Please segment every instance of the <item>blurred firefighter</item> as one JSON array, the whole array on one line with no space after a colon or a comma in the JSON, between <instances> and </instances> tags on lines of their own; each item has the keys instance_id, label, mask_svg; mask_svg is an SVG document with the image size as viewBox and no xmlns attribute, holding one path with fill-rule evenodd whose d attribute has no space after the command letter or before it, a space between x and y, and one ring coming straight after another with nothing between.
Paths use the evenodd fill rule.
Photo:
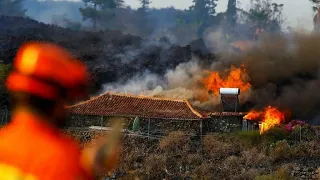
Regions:
<instances>
[{"instance_id":1,"label":"blurred firefighter","mask_svg":"<svg viewBox=\"0 0 320 180\"><path fill-rule=\"evenodd\" d=\"M103 142L82 151L78 143L59 130L66 125L66 114L65 105L70 101L79 100L87 96L88 74L86 68L81 62L76 60L65 50L55 45L48 43L41 43L31 42L21 46L13 63L14 68L7 78L6 85L12 100L13 110L11 122L0 130L0 180L18 179L41 180L70 180L93 179L95 174L104 171L108 171L114 168L119 156L119 152L115 145L115 140L112 147L107 143Z\"/></svg>"}]
</instances>

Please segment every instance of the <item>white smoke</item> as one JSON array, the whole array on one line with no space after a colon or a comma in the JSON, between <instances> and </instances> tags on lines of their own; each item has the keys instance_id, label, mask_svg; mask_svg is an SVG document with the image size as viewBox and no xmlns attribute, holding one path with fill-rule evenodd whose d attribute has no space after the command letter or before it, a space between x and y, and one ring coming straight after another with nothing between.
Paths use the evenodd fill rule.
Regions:
<instances>
[{"instance_id":1,"label":"white smoke","mask_svg":"<svg viewBox=\"0 0 320 180\"><path fill-rule=\"evenodd\" d=\"M173 70L168 70L164 77L165 77L167 84L166 83L166 88L164 87L159 86L152 90L146 93L151 96L162 97L167 98L184 99L188 99L190 100L194 98L194 92L196 86L197 86L196 82L197 83L201 77L202 71L197 61L189 61L191 62L182 63L179 65Z\"/></svg>"},{"instance_id":2,"label":"white smoke","mask_svg":"<svg viewBox=\"0 0 320 180\"><path fill-rule=\"evenodd\" d=\"M162 76L148 72L145 72L140 75L134 77L123 83L116 82L104 85L104 91L110 91L122 93L128 93L138 95L142 95L154 97L181 99L187 99L195 106L205 109L212 109L220 103L220 96L210 95L201 82L201 79L205 77L206 70L210 69L212 71L219 71L225 68L229 68L230 66L232 58L228 58L228 53L220 53L225 55L220 57L220 61L212 62L211 66L203 67L199 60L195 56L189 61L180 64L173 69L168 69L166 73ZM126 64L132 62L140 54L150 49L150 46L161 47L165 50L171 48L168 44L150 41L146 41L143 45L141 49L136 49L128 47L124 53L117 55L121 64ZM206 42L206 46L210 48L221 48L222 52L225 46L223 34L220 30L214 31L207 31ZM248 96L248 93L240 95L240 101L246 100Z\"/></svg>"},{"instance_id":3,"label":"white smoke","mask_svg":"<svg viewBox=\"0 0 320 180\"><path fill-rule=\"evenodd\" d=\"M224 33L222 28L215 29L209 28L208 28L205 33L204 38L207 48L212 52L216 52L214 53L225 51L228 44L226 39L228 36Z\"/></svg>"},{"instance_id":4,"label":"white smoke","mask_svg":"<svg viewBox=\"0 0 320 180\"><path fill-rule=\"evenodd\" d=\"M103 87L103 91L106 92L112 91L112 92L136 94L144 94L145 91L150 91L148 90L154 89L159 85L163 84L163 81L158 75L149 73L150 72L146 72L141 75L134 76L133 78L122 84L118 82L106 84Z\"/></svg>"},{"instance_id":5,"label":"white smoke","mask_svg":"<svg viewBox=\"0 0 320 180\"><path fill-rule=\"evenodd\" d=\"M200 107L204 109L211 109L218 105L220 101L219 97L215 96L208 96L208 93L205 89L200 83L203 76L203 68L199 64L196 58L193 58L193 60L188 62L179 64L176 68L172 70L168 70L164 77L161 77L157 75L146 72L139 76L136 76L126 82L120 85L119 82L104 85L104 91L109 91L122 93L126 93L138 95L143 95L153 97L169 98L178 99L185 99L189 100L192 104L194 106ZM199 98L204 97L209 98L204 102L200 102Z\"/></svg>"},{"instance_id":6,"label":"white smoke","mask_svg":"<svg viewBox=\"0 0 320 180\"><path fill-rule=\"evenodd\" d=\"M199 65L196 61L191 61L186 63L182 63L173 70L168 70L164 77L161 77L158 75L147 72L143 73L142 75L138 75L134 77L122 84L118 82L108 84L104 85L103 91L123 92L122 93L142 94L150 96L159 96L164 97L190 99L193 97L192 88L195 87L195 83L199 81L201 77L202 71Z\"/></svg>"}]
</instances>

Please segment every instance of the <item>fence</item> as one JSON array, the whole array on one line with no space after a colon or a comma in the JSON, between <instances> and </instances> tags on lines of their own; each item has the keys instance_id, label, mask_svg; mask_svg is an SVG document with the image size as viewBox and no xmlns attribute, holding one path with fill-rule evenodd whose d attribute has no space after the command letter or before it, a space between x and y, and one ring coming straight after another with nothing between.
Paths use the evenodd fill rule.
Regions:
<instances>
[{"instance_id":1,"label":"fence","mask_svg":"<svg viewBox=\"0 0 320 180\"><path fill-rule=\"evenodd\" d=\"M288 139L294 142L306 141L310 141L314 140L316 141L320 141L320 126L310 125L299 126L301 125L297 126L296 127L289 135Z\"/></svg>"},{"instance_id":2,"label":"fence","mask_svg":"<svg viewBox=\"0 0 320 180\"><path fill-rule=\"evenodd\" d=\"M165 135L161 134L151 134L143 132L135 132L125 129L121 131L123 132L122 133L127 136L132 136L144 138L155 140L158 140L163 138L166 137ZM108 127L91 126L89 127L70 127L66 128L66 130L74 132L78 131L79 132L84 132L88 133L96 131L98 132L99 130L100 132L107 131L111 131L112 128ZM204 136L205 135L199 136L201 135L189 134L187 133L184 135L189 137L196 138L200 138Z\"/></svg>"},{"instance_id":3,"label":"fence","mask_svg":"<svg viewBox=\"0 0 320 180\"><path fill-rule=\"evenodd\" d=\"M283 133L277 132L273 132L271 136L276 136L279 138L283 137L284 138L292 144L295 144L301 142L306 142L315 141L319 143L320 143L320 126L308 125L305 125L301 126L296 126L294 130L291 132L285 135L285 137L281 135ZM151 134L144 132L133 132L127 129L122 132L127 136L135 136L152 140L158 140L163 138L166 136L163 134L155 134L151 133ZM106 127L90 126L92 127L72 128L68 128L68 130L70 130L74 132L83 132L92 133L95 131L107 131L111 129ZM185 135L191 138L191 141L198 142L202 142L203 138L207 135L204 134L198 135L191 133L192 134L186 133Z\"/></svg>"}]
</instances>

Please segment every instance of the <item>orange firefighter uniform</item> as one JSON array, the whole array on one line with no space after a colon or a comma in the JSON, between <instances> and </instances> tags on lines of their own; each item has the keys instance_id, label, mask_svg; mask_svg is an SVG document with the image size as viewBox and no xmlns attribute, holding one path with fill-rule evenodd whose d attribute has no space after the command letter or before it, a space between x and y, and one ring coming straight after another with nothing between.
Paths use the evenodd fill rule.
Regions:
<instances>
[{"instance_id":1,"label":"orange firefighter uniform","mask_svg":"<svg viewBox=\"0 0 320 180\"><path fill-rule=\"evenodd\" d=\"M21 110L13 114L11 121L8 125L0 129L0 180L14 180L18 179L39 180L69 180L92 179L92 175L89 171L85 171L80 162L81 153L79 144L75 141L64 134L56 127L49 123L41 116L34 112ZM22 92L31 94L49 100L54 100L63 98L67 100L75 100L86 95L85 88L88 81L88 77L86 67L78 61L74 60L70 54L58 46L47 43L26 43L18 52L13 64L15 68L8 77L6 83L8 91L15 92Z\"/></svg>"}]
</instances>

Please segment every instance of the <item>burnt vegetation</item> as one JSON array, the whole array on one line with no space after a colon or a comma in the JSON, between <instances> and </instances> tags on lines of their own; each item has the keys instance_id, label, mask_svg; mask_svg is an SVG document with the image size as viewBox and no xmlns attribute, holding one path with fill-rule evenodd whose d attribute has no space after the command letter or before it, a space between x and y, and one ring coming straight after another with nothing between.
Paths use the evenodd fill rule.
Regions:
<instances>
[{"instance_id":1,"label":"burnt vegetation","mask_svg":"<svg viewBox=\"0 0 320 180\"><path fill-rule=\"evenodd\" d=\"M117 179L206 179L237 179L241 180L254 179L275 179L284 180L296 178L317 179L318 172L320 152L318 148L319 144L319 136L317 135L320 131L319 127L304 125L289 133L278 127L272 128L266 133L262 135L257 132L214 133L203 136L201 143L199 139L190 136L187 132L179 131L172 132L161 138L149 137L141 137L134 135L129 135L124 137L124 143L120 163L117 169L110 174L101 175L101 179L108 177L113 177ZM102 133L95 131L70 131L76 137L99 137ZM91 139L82 140L84 145Z\"/></svg>"}]
</instances>

